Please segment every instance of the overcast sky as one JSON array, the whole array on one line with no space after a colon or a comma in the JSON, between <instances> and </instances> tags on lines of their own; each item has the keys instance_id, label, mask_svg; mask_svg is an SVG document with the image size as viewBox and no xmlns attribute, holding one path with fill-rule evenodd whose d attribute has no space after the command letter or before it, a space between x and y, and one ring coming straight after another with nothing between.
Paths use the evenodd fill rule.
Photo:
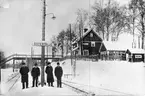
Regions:
<instances>
[{"instance_id":1,"label":"overcast sky","mask_svg":"<svg viewBox=\"0 0 145 96\"><path fill-rule=\"evenodd\" d=\"M0 4L8 9L5 9L1 8L0 11L0 49L6 52L6 56L10 55L14 53L25 53L30 54L30 50L33 43L34 42L41 41L42 23L41 21L42 19L42 13L41 9L42 5L42 0L7 0L9 1L4 0L0 0ZM67 27L68 23L74 22L76 18L76 14L75 13L78 7L79 8L83 8L88 10L89 8L89 0L46 0L47 2L47 13L54 13L56 17L55 21L51 19L51 15L48 15L46 19L46 41L50 41L50 38L54 35L58 34L61 30ZM127 0L116 0L122 4L125 4L129 1ZM38 50L40 51L40 49L38 46L37 48L35 47L34 52L35 50L39 51ZM93 4L95 0L90 0L90 3Z\"/></svg>"}]
</instances>

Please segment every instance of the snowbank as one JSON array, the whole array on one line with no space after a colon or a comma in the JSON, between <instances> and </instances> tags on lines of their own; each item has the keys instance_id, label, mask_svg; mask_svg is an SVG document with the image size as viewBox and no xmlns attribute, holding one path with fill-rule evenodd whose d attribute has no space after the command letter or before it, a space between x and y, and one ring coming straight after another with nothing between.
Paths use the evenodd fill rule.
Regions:
<instances>
[{"instance_id":1,"label":"snowbank","mask_svg":"<svg viewBox=\"0 0 145 96\"><path fill-rule=\"evenodd\" d=\"M145 73L144 64L142 63L132 63L125 61L101 61L97 62L87 61L78 60L76 63L76 74L79 74L74 78L64 78L64 79L69 81L94 87L98 88L102 88L112 90L121 92L129 94L137 94L135 95L145 94ZM67 74L68 72L72 72L72 68L70 65L70 60L65 60L65 64L63 65L62 65L64 70L64 74Z\"/></svg>"},{"instance_id":2,"label":"snowbank","mask_svg":"<svg viewBox=\"0 0 145 96\"><path fill-rule=\"evenodd\" d=\"M18 74L18 72L13 72L13 69L12 68L7 68L7 69L1 69L1 84L0 87L2 88L0 89L0 94L4 94L7 93L11 85L12 85L13 82L11 82L11 79L13 79ZM13 80L12 81L13 81Z\"/></svg>"}]
</instances>

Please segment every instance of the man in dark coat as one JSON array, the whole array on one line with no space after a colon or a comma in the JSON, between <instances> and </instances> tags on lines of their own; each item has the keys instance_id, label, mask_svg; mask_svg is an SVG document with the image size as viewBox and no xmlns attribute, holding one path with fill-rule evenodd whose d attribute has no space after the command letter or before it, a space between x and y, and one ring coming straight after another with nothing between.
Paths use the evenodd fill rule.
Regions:
<instances>
[{"instance_id":1,"label":"man in dark coat","mask_svg":"<svg viewBox=\"0 0 145 96\"><path fill-rule=\"evenodd\" d=\"M33 88L34 86L38 87L38 78L40 75L40 70L38 66L37 67L37 63L35 63L33 68L32 69L31 74L33 79L32 86Z\"/></svg>"},{"instance_id":2,"label":"man in dark coat","mask_svg":"<svg viewBox=\"0 0 145 96\"><path fill-rule=\"evenodd\" d=\"M23 61L22 64L22 68L21 66L19 73L20 71L21 76L22 88L22 89L27 88L28 88L28 75L29 69ZM26 87L25 85L26 83Z\"/></svg>"},{"instance_id":3,"label":"man in dark coat","mask_svg":"<svg viewBox=\"0 0 145 96\"><path fill-rule=\"evenodd\" d=\"M45 71L47 75L47 80L48 86L50 86L54 87L53 84L54 80L53 75L53 69L50 62L47 62L47 66L45 70Z\"/></svg>"},{"instance_id":4,"label":"man in dark coat","mask_svg":"<svg viewBox=\"0 0 145 96\"><path fill-rule=\"evenodd\" d=\"M57 64L57 67L55 67L55 75L57 79L57 87L63 88L62 87L62 85L61 78L63 74L63 71L62 66L61 68L59 61Z\"/></svg>"}]
</instances>

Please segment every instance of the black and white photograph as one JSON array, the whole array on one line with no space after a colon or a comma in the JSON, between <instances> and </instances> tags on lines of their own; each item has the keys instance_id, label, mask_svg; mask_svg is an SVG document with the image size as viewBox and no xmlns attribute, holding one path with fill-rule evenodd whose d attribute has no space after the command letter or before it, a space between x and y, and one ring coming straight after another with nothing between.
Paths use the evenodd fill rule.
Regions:
<instances>
[{"instance_id":1,"label":"black and white photograph","mask_svg":"<svg viewBox=\"0 0 145 96\"><path fill-rule=\"evenodd\" d=\"M0 96L145 96L145 0L0 0Z\"/></svg>"}]
</instances>

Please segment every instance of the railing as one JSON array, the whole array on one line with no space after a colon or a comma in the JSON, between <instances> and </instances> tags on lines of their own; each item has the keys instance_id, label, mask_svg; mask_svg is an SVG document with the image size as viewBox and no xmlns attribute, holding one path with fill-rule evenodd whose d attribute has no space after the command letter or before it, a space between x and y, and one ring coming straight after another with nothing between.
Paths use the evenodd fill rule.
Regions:
<instances>
[{"instance_id":1,"label":"railing","mask_svg":"<svg viewBox=\"0 0 145 96\"><path fill-rule=\"evenodd\" d=\"M15 54L11 55L2 60L1 61L0 65L2 66L7 62L15 58L15 59L18 58L41 58L41 55L37 54L39 55L34 55L20 54ZM56 56L49 55L45 55L45 58L53 58L51 59L55 58L54 59L58 58L62 58L62 56L60 55L54 55Z\"/></svg>"},{"instance_id":2,"label":"railing","mask_svg":"<svg viewBox=\"0 0 145 96\"><path fill-rule=\"evenodd\" d=\"M14 53L13 55L11 55L1 60L0 65L1 67L4 66L5 63L11 60L12 60L15 55Z\"/></svg>"},{"instance_id":3,"label":"railing","mask_svg":"<svg viewBox=\"0 0 145 96\"><path fill-rule=\"evenodd\" d=\"M29 55L21 54L17 54L13 57L16 58L22 57L27 58L41 58L41 55ZM49 55L45 55L45 58L62 58L62 56L60 55L54 55L56 56Z\"/></svg>"}]
</instances>

